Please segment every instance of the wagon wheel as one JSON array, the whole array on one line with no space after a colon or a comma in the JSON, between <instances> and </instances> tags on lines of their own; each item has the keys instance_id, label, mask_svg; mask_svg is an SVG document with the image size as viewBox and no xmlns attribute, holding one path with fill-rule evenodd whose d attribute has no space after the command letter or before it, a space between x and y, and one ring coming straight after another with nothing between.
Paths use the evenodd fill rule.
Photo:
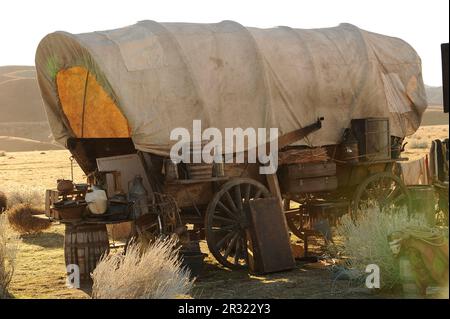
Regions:
<instances>
[{"instance_id":1,"label":"wagon wheel","mask_svg":"<svg viewBox=\"0 0 450 319\"><path fill-rule=\"evenodd\" d=\"M247 242L246 231L250 225L243 208L243 204L255 199L269 197L270 193L264 185L254 180L247 178L236 178L224 184L220 189L213 197L207 208L205 219L205 226L206 240L210 251L217 261L228 268L235 269L243 267L247 265Z\"/></svg>"},{"instance_id":2,"label":"wagon wheel","mask_svg":"<svg viewBox=\"0 0 450 319\"><path fill-rule=\"evenodd\" d=\"M356 219L358 216L358 212L371 207L378 207L381 209L390 209L395 210L401 207L406 207L409 213L411 208L411 200L409 192L403 182L396 176L389 172L381 172L370 176L361 183L356 189L352 202L351 210L352 218Z\"/></svg>"}]
</instances>

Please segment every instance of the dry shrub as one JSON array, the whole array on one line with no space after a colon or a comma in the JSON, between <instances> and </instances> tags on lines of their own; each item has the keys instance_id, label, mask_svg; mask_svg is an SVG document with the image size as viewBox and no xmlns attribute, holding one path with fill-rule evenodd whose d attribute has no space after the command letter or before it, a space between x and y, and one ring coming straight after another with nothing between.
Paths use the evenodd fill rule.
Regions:
<instances>
[{"instance_id":1,"label":"dry shrub","mask_svg":"<svg viewBox=\"0 0 450 319\"><path fill-rule=\"evenodd\" d=\"M0 192L0 215L5 209L6 211L7 205L7 198L5 194L1 190Z\"/></svg>"},{"instance_id":2,"label":"dry shrub","mask_svg":"<svg viewBox=\"0 0 450 319\"><path fill-rule=\"evenodd\" d=\"M28 234L37 233L43 231L51 226L51 221L47 219L43 219L33 215L39 215L44 213L44 211L38 208L33 207L26 204L20 204L13 207L7 211L8 220L12 228L21 234Z\"/></svg>"},{"instance_id":3,"label":"dry shrub","mask_svg":"<svg viewBox=\"0 0 450 319\"><path fill-rule=\"evenodd\" d=\"M406 209L400 209L394 212L382 212L376 208L369 208L354 222L350 216L346 215L342 217L339 224L336 229L337 235L343 242L330 247L341 255L348 257L346 261L346 266L350 269L360 274L364 274L367 265L372 264L378 265L380 269L380 284L382 289L388 289L393 288L400 283L400 279L398 262L392 252L388 242L388 237L392 232L400 230L410 226L426 226L426 221L423 217L409 217L408 213Z\"/></svg>"},{"instance_id":4,"label":"dry shrub","mask_svg":"<svg viewBox=\"0 0 450 319\"><path fill-rule=\"evenodd\" d=\"M178 257L178 251L174 248L177 240L173 239L158 239L148 245L144 248L140 243L133 243L129 245L125 253L119 253L111 254L102 258L92 274L93 282L92 293L92 297L98 299L164 299L180 297L188 294L193 285L189 271L181 267L181 263Z\"/></svg>"},{"instance_id":5,"label":"dry shrub","mask_svg":"<svg viewBox=\"0 0 450 319\"><path fill-rule=\"evenodd\" d=\"M13 274L14 270L16 256L18 249L19 238L11 229L8 224L8 221L6 215L0 215L0 299L8 297L8 292L7 290Z\"/></svg>"},{"instance_id":6,"label":"dry shrub","mask_svg":"<svg viewBox=\"0 0 450 319\"><path fill-rule=\"evenodd\" d=\"M420 137L416 138L418 139L414 139L410 141L409 142L409 148L414 149L425 149L429 147L429 143L426 141L420 141Z\"/></svg>"},{"instance_id":7,"label":"dry shrub","mask_svg":"<svg viewBox=\"0 0 450 319\"><path fill-rule=\"evenodd\" d=\"M2 157L6 156L6 152L1 150L0 151L0 157Z\"/></svg>"},{"instance_id":8,"label":"dry shrub","mask_svg":"<svg viewBox=\"0 0 450 319\"><path fill-rule=\"evenodd\" d=\"M29 188L25 187L24 189L12 191L8 192L8 208L13 208L15 205L24 204L35 207L44 207L44 196L45 192L34 188Z\"/></svg>"}]
</instances>

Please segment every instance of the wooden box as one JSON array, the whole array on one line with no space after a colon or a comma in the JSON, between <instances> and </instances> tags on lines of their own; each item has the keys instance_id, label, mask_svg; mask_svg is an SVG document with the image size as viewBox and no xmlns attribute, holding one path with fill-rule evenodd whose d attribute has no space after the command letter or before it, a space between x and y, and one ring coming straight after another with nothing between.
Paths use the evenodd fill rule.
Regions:
<instances>
[{"instance_id":1,"label":"wooden box","mask_svg":"<svg viewBox=\"0 0 450 319\"><path fill-rule=\"evenodd\" d=\"M244 206L250 223L250 227L247 231L247 236L249 241L248 250L249 268L251 273L262 274L293 269L295 266L295 262L293 256L285 217L277 198L273 197L271 198L259 199L251 201Z\"/></svg>"},{"instance_id":2,"label":"wooden box","mask_svg":"<svg viewBox=\"0 0 450 319\"><path fill-rule=\"evenodd\" d=\"M318 162L316 163L310 163L294 164L286 165L281 168L282 173L285 177L289 177L291 179L297 179L319 177L328 176L332 176L336 175L336 162Z\"/></svg>"},{"instance_id":3,"label":"wooden box","mask_svg":"<svg viewBox=\"0 0 450 319\"><path fill-rule=\"evenodd\" d=\"M351 128L354 135L358 141L359 159L362 161L373 161L386 160L391 158L391 143L389 125L389 118L364 118L362 119L353 119L351 122Z\"/></svg>"},{"instance_id":4,"label":"wooden box","mask_svg":"<svg viewBox=\"0 0 450 319\"><path fill-rule=\"evenodd\" d=\"M338 187L337 176L324 176L322 177L309 178L299 179L288 179L286 184L282 186L283 192L291 193L295 194L299 193L318 192L322 192L334 190Z\"/></svg>"}]
</instances>

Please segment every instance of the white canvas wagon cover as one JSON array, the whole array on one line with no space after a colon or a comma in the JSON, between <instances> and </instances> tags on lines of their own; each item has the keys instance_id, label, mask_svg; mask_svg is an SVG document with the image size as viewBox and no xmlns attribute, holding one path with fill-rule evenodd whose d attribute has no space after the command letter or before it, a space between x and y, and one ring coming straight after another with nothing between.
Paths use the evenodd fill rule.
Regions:
<instances>
[{"instance_id":1,"label":"white canvas wagon cover","mask_svg":"<svg viewBox=\"0 0 450 319\"><path fill-rule=\"evenodd\" d=\"M170 141L170 131L177 127L192 128L192 119L202 120L202 128L215 127L223 130L228 127L278 128L281 135L315 122L318 117L324 116L323 128L298 143L316 146L340 143L344 127L348 127L352 118L389 117L391 135L403 137L414 133L418 128L427 105L419 57L412 47L400 39L364 31L350 24L342 24L337 27L320 29L295 29L284 26L267 29L245 27L235 22L225 21L216 24L162 23L143 21L134 25L118 29L73 35L65 32L56 32L48 35L40 42L36 55L36 65L39 84L51 128L56 140L64 145L69 137L99 138L104 137L131 137L137 149L167 155L174 141Z\"/></svg>"}]
</instances>

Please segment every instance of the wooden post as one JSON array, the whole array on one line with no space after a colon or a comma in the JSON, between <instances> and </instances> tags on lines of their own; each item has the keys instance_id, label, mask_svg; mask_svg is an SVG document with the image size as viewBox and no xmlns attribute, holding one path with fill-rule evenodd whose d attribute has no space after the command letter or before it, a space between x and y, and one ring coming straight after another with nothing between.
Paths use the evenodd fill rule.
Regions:
<instances>
[{"instance_id":1,"label":"wooden post","mask_svg":"<svg viewBox=\"0 0 450 319\"><path fill-rule=\"evenodd\" d=\"M267 174L266 177L267 183L269 187L270 192L276 197L277 197L281 210L284 211L284 209L282 203L282 198L281 191L279 185L278 177L277 177L276 173L274 174Z\"/></svg>"}]
</instances>

